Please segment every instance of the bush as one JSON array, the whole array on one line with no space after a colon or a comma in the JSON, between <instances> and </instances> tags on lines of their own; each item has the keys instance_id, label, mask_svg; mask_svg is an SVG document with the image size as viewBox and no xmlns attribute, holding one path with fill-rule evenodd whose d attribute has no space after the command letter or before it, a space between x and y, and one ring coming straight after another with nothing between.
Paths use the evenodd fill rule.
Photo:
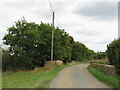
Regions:
<instances>
[{"instance_id":1,"label":"bush","mask_svg":"<svg viewBox=\"0 0 120 90\"><path fill-rule=\"evenodd\" d=\"M94 62L98 64L109 64L109 63L108 59L102 59L98 60L92 60L92 62Z\"/></svg>"},{"instance_id":2,"label":"bush","mask_svg":"<svg viewBox=\"0 0 120 90\"><path fill-rule=\"evenodd\" d=\"M11 56L9 51L5 50L3 50L2 53L2 70L5 71L9 69L10 69L11 65L10 67L11 63L10 65L11 61Z\"/></svg>"},{"instance_id":3,"label":"bush","mask_svg":"<svg viewBox=\"0 0 120 90\"><path fill-rule=\"evenodd\" d=\"M106 52L97 52L94 57L94 59L105 59L106 57Z\"/></svg>"},{"instance_id":4,"label":"bush","mask_svg":"<svg viewBox=\"0 0 120 90\"><path fill-rule=\"evenodd\" d=\"M8 34L5 35L3 39L3 42L4 44L9 46L9 52L10 52L12 56L12 60L10 65L12 66L12 70L14 71L21 70L32 70L36 67L43 67L45 62L46 61L52 59L50 58L51 50L51 39L52 31L54 30L54 47L53 60L66 60L66 62L68 62L72 60L80 60L91 59L94 53L95 52L89 49L83 44L79 42L74 41L73 37L71 36L64 30L57 27L54 27L54 29L53 28L50 24L46 24L41 22L40 24L37 24L33 22L28 22L23 18L22 20L18 20L13 26L8 28Z\"/></svg>"},{"instance_id":5,"label":"bush","mask_svg":"<svg viewBox=\"0 0 120 90\"><path fill-rule=\"evenodd\" d=\"M114 65L117 69L117 70L120 75L120 38L118 39L113 41L108 45L107 46L107 56L109 61L111 65Z\"/></svg>"}]
</instances>

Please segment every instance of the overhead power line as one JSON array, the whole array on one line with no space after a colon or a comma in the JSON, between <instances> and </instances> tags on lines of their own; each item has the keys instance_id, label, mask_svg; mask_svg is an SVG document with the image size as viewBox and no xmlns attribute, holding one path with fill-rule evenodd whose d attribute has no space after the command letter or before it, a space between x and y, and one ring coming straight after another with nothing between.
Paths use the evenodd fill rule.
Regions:
<instances>
[{"instance_id":1,"label":"overhead power line","mask_svg":"<svg viewBox=\"0 0 120 90\"><path fill-rule=\"evenodd\" d=\"M63 27L58 20L56 16L56 14L54 17L58 25L62 28L63 28ZM50 0L49 1L50 8L53 14L53 12L55 12L53 9L52 5Z\"/></svg>"},{"instance_id":2,"label":"overhead power line","mask_svg":"<svg viewBox=\"0 0 120 90\"><path fill-rule=\"evenodd\" d=\"M66 28L62 25L61 24L57 18L56 16L55 19L57 23L62 29L67 30L69 29Z\"/></svg>"},{"instance_id":3,"label":"overhead power line","mask_svg":"<svg viewBox=\"0 0 120 90\"><path fill-rule=\"evenodd\" d=\"M59 22L57 18L55 16L55 19L58 24L61 28L63 28L61 24Z\"/></svg>"},{"instance_id":4,"label":"overhead power line","mask_svg":"<svg viewBox=\"0 0 120 90\"><path fill-rule=\"evenodd\" d=\"M54 10L53 10L51 2L49 0L50 7L52 12L54 12Z\"/></svg>"}]
</instances>

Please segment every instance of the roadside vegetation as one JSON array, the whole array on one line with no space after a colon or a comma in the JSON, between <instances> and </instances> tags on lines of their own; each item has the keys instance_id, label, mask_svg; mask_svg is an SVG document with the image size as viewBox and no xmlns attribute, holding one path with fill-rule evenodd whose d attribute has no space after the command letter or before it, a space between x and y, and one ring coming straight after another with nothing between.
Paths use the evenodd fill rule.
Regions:
<instances>
[{"instance_id":1,"label":"roadside vegetation","mask_svg":"<svg viewBox=\"0 0 120 90\"><path fill-rule=\"evenodd\" d=\"M109 61L107 57L107 53L105 52L98 52L94 54L94 59L90 61L98 64L109 64Z\"/></svg>"},{"instance_id":2,"label":"roadside vegetation","mask_svg":"<svg viewBox=\"0 0 120 90\"><path fill-rule=\"evenodd\" d=\"M33 22L27 22L24 18L22 19L17 21L13 26L9 27L7 31L8 31L6 35L4 36L3 41L4 44L9 46L8 50L3 50L2 57L2 68L3 74L2 78L3 88L45 88L49 87L49 83L57 74L57 73L65 67L75 65L81 63L86 63L90 60L96 60L94 61L100 64L108 64L113 65L115 66L117 70L117 74L120 75L120 39L116 40L115 40L108 45L107 46L107 51L105 52L98 52L96 53L85 46L84 44L74 40L74 38L67 33L64 29L60 29L59 27L52 27L52 25L48 23L47 24L42 22L39 24L37 24ZM100 70L91 66L87 67L91 73L101 81L102 81L114 87L117 87L115 82L118 82L117 75L107 75ZM52 32L54 29L54 61L57 60L61 60L63 61L67 64L58 66L54 65L49 67L50 66L44 66L45 62L46 61L50 61L51 47L51 38Z\"/></svg>"},{"instance_id":3,"label":"roadside vegetation","mask_svg":"<svg viewBox=\"0 0 120 90\"><path fill-rule=\"evenodd\" d=\"M54 79L57 75L63 68L75 65L80 64L80 62L71 62L71 63L64 65L56 65L56 64L49 66L43 67L39 68L41 67L35 69L31 71L27 71L11 72L3 72L2 81L3 79L2 84L2 88L48 88L49 86L50 81Z\"/></svg>"},{"instance_id":4,"label":"roadside vegetation","mask_svg":"<svg viewBox=\"0 0 120 90\"><path fill-rule=\"evenodd\" d=\"M3 86L1 87L6 88L47 88L49 86L49 82L57 75L57 73L65 67L64 65L59 65L61 66L57 66L54 68L46 70L39 72L41 71L35 71L21 72L23 71L14 73L12 72L4 72L3 75L2 80L4 81L2 82Z\"/></svg>"},{"instance_id":5,"label":"roadside vegetation","mask_svg":"<svg viewBox=\"0 0 120 90\"><path fill-rule=\"evenodd\" d=\"M97 60L101 59L105 59L107 56L106 52L98 52L94 54L94 59Z\"/></svg>"},{"instance_id":6,"label":"roadside vegetation","mask_svg":"<svg viewBox=\"0 0 120 90\"><path fill-rule=\"evenodd\" d=\"M90 65L88 67L89 72L93 74L92 75L96 77L97 79L106 84L112 88L118 88L119 81L118 76L117 74L109 75L105 73L101 70L97 68Z\"/></svg>"},{"instance_id":7,"label":"roadside vegetation","mask_svg":"<svg viewBox=\"0 0 120 90\"><path fill-rule=\"evenodd\" d=\"M2 72L0 70L0 89L2 89Z\"/></svg>"},{"instance_id":8,"label":"roadside vegetation","mask_svg":"<svg viewBox=\"0 0 120 90\"><path fill-rule=\"evenodd\" d=\"M9 46L9 49L7 50L3 50L3 52L2 67L3 71L16 71L14 72L21 70L32 70L37 67L43 67L45 62L45 61L49 61L51 59L50 54L51 56L51 40L52 30L54 30L54 60L62 60L68 62L72 60L76 61L80 61L88 59L92 59L94 54L94 51L87 48L84 44L74 40L74 38L67 33L64 29L60 29L59 27L52 27L52 25L41 22L40 24L37 24L33 22L28 22L23 18L22 20L18 20L13 26L9 27L7 31L8 31L6 35L4 36L3 41L4 44Z\"/></svg>"},{"instance_id":9,"label":"roadside vegetation","mask_svg":"<svg viewBox=\"0 0 120 90\"><path fill-rule=\"evenodd\" d=\"M108 64L113 65L116 67L117 71L117 72L120 76L120 38L118 39L117 39L113 41L109 44L107 45L107 49L106 53L107 51L107 56L110 63Z\"/></svg>"},{"instance_id":10,"label":"roadside vegetation","mask_svg":"<svg viewBox=\"0 0 120 90\"><path fill-rule=\"evenodd\" d=\"M109 65L109 62L107 58L102 59L92 60L92 62L94 62L98 64L105 64Z\"/></svg>"},{"instance_id":11,"label":"roadside vegetation","mask_svg":"<svg viewBox=\"0 0 120 90\"><path fill-rule=\"evenodd\" d=\"M115 69L115 74L109 75L103 72L103 70L99 70L98 68L91 66L88 67L89 71L99 80L110 86L114 88L119 88L119 90L120 90L120 38L118 39L116 39L107 45L107 49L106 52L100 52L96 53L95 57L93 58L96 60L92 60L93 63L102 64L106 64L115 66L116 70Z\"/></svg>"},{"instance_id":12,"label":"roadside vegetation","mask_svg":"<svg viewBox=\"0 0 120 90\"><path fill-rule=\"evenodd\" d=\"M52 27L52 25L48 23L47 24L42 22L39 24L37 24L33 22L27 22L24 18L20 20L19 20L12 26L8 28L7 33L4 37L3 39L3 43L9 47L7 50L3 50L2 57L2 71L3 73L2 78L2 82L3 88L46 88L49 86L49 82L57 75L57 73L65 67L66 67L78 64L80 63L79 61L89 60L93 59L94 53L94 51L87 48L84 44L77 41L74 41L74 38L67 33L64 29L60 29L59 27ZM45 61L50 61L51 57L50 58L51 52L51 42L52 32L54 29L54 61L57 60L61 60L67 64L58 66L55 65L51 66L45 66Z\"/></svg>"}]
</instances>

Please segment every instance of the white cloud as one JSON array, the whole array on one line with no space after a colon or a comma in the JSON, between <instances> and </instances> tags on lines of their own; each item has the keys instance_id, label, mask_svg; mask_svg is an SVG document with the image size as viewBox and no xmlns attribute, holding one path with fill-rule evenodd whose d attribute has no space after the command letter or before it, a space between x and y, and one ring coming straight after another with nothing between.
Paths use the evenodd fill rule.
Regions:
<instances>
[{"instance_id":1,"label":"white cloud","mask_svg":"<svg viewBox=\"0 0 120 90\"><path fill-rule=\"evenodd\" d=\"M91 18L91 16L87 16L82 14L77 14L76 15L75 10L78 10L79 7L78 6L84 7L88 4L89 5L93 3L85 3L84 3L72 1L70 2L68 1L64 2L60 1L62 2L52 2L53 9L55 10L55 15L57 19L57 22L55 19L55 25L59 27L58 20L62 27L59 28L63 28L72 36L73 36L76 41L79 41L86 44L89 48L94 50L97 51L105 51L106 47L106 45L116 38L117 38L118 23L116 17L118 16L111 18L113 19L108 18L111 20L102 20L94 18ZM52 21L52 15L48 1L44 2L41 2L37 0L28 0L30 1L24 0L10 0L12 1L6 0L1 0L0 3L1 4L0 7L2 10L0 10L0 21L1 19L0 26L1 26L0 33L0 44L2 41L2 39L7 29L7 27L9 27L13 25L15 21L22 18L22 16L24 16L28 22L33 22L40 23L41 21L47 23L51 23ZM101 11L101 17L103 16L104 18L104 15ZM117 5L117 2L116 3Z\"/></svg>"}]
</instances>

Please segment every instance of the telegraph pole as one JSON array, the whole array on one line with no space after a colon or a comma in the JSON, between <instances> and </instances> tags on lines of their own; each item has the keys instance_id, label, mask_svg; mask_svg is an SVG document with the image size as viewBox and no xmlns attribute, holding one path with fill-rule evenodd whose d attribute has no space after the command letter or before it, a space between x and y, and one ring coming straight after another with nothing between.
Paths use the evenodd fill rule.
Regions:
<instances>
[{"instance_id":1,"label":"telegraph pole","mask_svg":"<svg viewBox=\"0 0 120 90\"><path fill-rule=\"evenodd\" d=\"M51 61L53 61L53 47L54 41L53 43L54 39L54 20L55 14L54 16L54 12L53 10L53 14L52 23L52 36L51 49Z\"/></svg>"}]
</instances>

